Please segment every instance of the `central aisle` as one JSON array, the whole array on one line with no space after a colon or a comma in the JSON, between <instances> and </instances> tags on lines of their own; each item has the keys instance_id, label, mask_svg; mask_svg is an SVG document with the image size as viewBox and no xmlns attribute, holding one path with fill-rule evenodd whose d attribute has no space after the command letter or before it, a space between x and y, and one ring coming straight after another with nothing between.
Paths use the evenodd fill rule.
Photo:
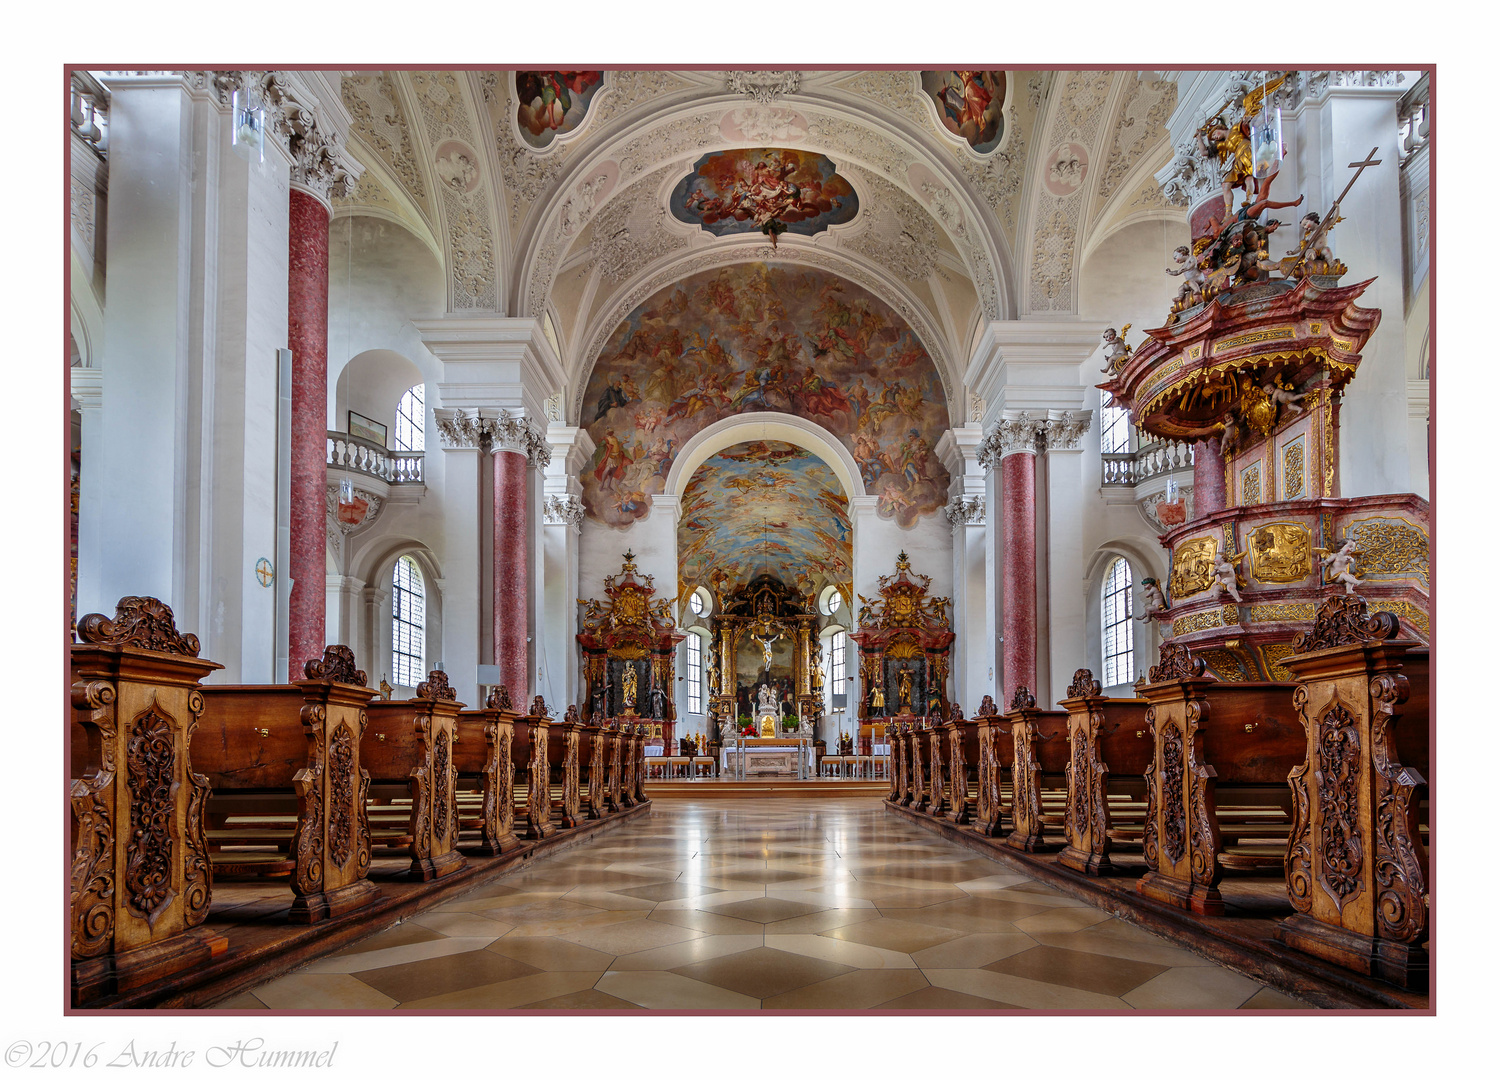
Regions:
<instances>
[{"instance_id":1,"label":"central aisle","mask_svg":"<svg viewBox=\"0 0 1500 1080\"><path fill-rule=\"evenodd\" d=\"M890 816L876 799L654 800L651 817L544 860L296 972L224 1001L220 1008L497 1010L506 1009L836 1010L1169 1009L1304 1008L1294 1000Z\"/></svg>"}]
</instances>

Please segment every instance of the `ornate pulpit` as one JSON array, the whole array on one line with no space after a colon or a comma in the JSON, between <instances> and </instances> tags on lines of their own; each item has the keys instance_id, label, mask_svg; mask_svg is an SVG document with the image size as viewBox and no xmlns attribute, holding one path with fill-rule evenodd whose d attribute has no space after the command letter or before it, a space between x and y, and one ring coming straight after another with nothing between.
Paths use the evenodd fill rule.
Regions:
<instances>
[{"instance_id":1,"label":"ornate pulpit","mask_svg":"<svg viewBox=\"0 0 1500 1080\"><path fill-rule=\"evenodd\" d=\"M858 713L862 721L882 720L887 717L944 716L947 710L946 684L954 635L948 621L949 598L928 596L931 577L913 572L909 558L903 550L896 560L896 573L879 578L879 600L860 596L859 630L849 635L859 646L862 692Z\"/></svg>"},{"instance_id":2,"label":"ornate pulpit","mask_svg":"<svg viewBox=\"0 0 1500 1080\"><path fill-rule=\"evenodd\" d=\"M686 636L676 629L668 599L654 599L653 575L639 575L632 552L626 552L621 573L604 578L606 600L582 600L581 631L576 637L584 656L584 677L588 692L583 715L592 724L615 718L630 724L641 723L648 728L647 746L661 746L663 754L675 754L675 701L673 693L675 648Z\"/></svg>"}]
</instances>

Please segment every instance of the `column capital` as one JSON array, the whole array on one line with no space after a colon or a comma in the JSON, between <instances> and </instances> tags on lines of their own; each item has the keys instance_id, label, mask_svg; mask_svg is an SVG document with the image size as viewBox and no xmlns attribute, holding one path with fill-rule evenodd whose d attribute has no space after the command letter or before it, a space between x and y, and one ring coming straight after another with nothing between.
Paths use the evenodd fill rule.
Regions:
<instances>
[{"instance_id":1,"label":"column capital","mask_svg":"<svg viewBox=\"0 0 1500 1080\"><path fill-rule=\"evenodd\" d=\"M950 498L945 510L950 526L955 531L964 526L982 526L986 525L985 510L985 501L983 496L966 497L957 496Z\"/></svg>"},{"instance_id":2,"label":"column capital","mask_svg":"<svg viewBox=\"0 0 1500 1080\"><path fill-rule=\"evenodd\" d=\"M545 469L552 459L552 451L543 429L533 421L523 415L516 415L504 408L496 410L480 409L477 424L489 436L491 452L512 452L525 454L532 466Z\"/></svg>"},{"instance_id":3,"label":"column capital","mask_svg":"<svg viewBox=\"0 0 1500 1080\"><path fill-rule=\"evenodd\" d=\"M985 437L977 452L977 458L981 466L988 470L996 468L1002 459L1015 453L1036 453L1038 440L1044 433L1048 422L1046 413L1034 414L1028 411L1020 411L1003 415Z\"/></svg>"},{"instance_id":4,"label":"column capital","mask_svg":"<svg viewBox=\"0 0 1500 1080\"><path fill-rule=\"evenodd\" d=\"M433 411L441 445L444 450L479 450L483 434L477 410L435 407Z\"/></svg>"},{"instance_id":5,"label":"column capital","mask_svg":"<svg viewBox=\"0 0 1500 1080\"><path fill-rule=\"evenodd\" d=\"M992 422L1008 411L1023 410L1039 413L1051 409L1064 410L1081 409L1094 378L1085 365L1098 349L1106 323L1090 321L1025 319L987 322L963 378L968 389L985 401L984 419Z\"/></svg>"},{"instance_id":6,"label":"column capital","mask_svg":"<svg viewBox=\"0 0 1500 1080\"><path fill-rule=\"evenodd\" d=\"M574 534L581 532L581 524L585 511L581 497L575 494L547 495L543 507L544 522L548 525L568 525Z\"/></svg>"},{"instance_id":7,"label":"column capital","mask_svg":"<svg viewBox=\"0 0 1500 1080\"><path fill-rule=\"evenodd\" d=\"M1080 451L1079 443L1083 434L1087 432L1091 426L1092 410L1050 410L1043 431L1047 452Z\"/></svg>"}]
</instances>

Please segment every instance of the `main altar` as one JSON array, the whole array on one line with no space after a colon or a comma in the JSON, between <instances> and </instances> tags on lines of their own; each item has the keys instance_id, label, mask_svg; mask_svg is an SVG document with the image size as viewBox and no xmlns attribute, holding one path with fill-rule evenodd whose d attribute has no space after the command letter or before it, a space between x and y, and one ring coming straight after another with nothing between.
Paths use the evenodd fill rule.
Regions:
<instances>
[{"instance_id":1,"label":"main altar","mask_svg":"<svg viewBox=\"0 0 1500 1080\"><path fill-rule=\"evenodd\" d=\"M763 573L733 592L716 596L716 610L710 621L714 644L707 668L712 716L718 720L721 744L737 739L744 726L752 726L757 738L797 737L811 740L822 705L821 649L815 635L818 618L809 598L772 576Z\"/></svg>"}]
</instances>

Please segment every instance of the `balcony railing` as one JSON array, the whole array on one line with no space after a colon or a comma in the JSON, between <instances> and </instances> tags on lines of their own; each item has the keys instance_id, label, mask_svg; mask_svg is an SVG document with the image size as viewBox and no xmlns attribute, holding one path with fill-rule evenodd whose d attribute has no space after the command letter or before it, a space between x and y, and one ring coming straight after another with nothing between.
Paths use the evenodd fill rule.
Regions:
<instances>
[{"instance_id":1,"label":"balcony railing","mask_svg":"<svg viewBox=\"0 0 1500 1080\"><path fill-rule=\"evenodd\" d=\"M1430 83L1428 75L1424 74L1402 98L1398 106L1398 119L1401 129L1399 138L1403 167L1411 161L1421 149L1427 145L1430 135Z\"/></svg>"},{"instance_id":2,"label":"balcony railing","mask_svg":"<svg viewBox=\"0 0 1500 1080\"><path fill-rule=\"evenodd\" d=\"M423 483L423 464L424 454L420 451L391 451L372 442L352 436L348 432L328 431L327 436L327 465L365 474L392 484Z\"/></svg>"},{"instance_id":3,"label":"balcony railing","mask_svg":"<svg viewBox=\"0 0 1500 1080\"><path fill-rule=\"evenodd\" d=\"M107 150L108 118L108 95L103 86L85 71L73 71L70 77L70 124L73 132L103 157Z\"/></svg>"},{"instance_id":4,"label":"balcony railing","mask_svg":"<svg viewBox=\"0 0 1500 1080\"><path fill-rule=\"evenodd\" d=\"M1134 453L1101 454L1101 486L1131 486L1161 474L1193 468L1193 447L1189 444L1166 442L1153 442L1144 445Z\"/></svg>"}]
</instances>

